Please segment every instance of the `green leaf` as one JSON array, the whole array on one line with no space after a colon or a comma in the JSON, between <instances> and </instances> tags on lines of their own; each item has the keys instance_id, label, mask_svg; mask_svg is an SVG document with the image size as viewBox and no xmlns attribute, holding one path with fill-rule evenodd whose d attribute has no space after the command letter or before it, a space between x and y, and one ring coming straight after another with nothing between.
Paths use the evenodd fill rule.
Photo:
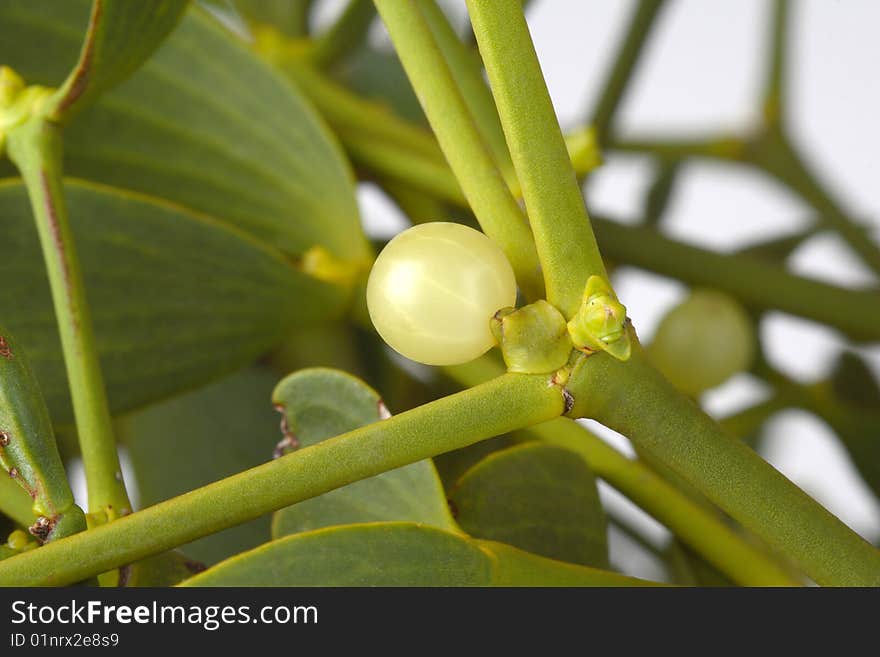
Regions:
<instances>
[{"instance_id":1,"label":"green leaf","mask_svg":"<svg viewBox=\"0 0 880 657\"><path fill-rule=\"evenodd\" d=\"M471 539L462 535L419 524L393 522L332 527L286 537L232 558L184 582L184 586L539 586L613 586L644 585L650 583L604 571L555 561L523 552L509 546Z\"/></svg>"},{"instance_id":2,"label":"green leaf","mask_svg":"<svg viewBox=\"0 0 880 657\"><path fill-rule=\"evenodd\" d=\"M451 491L462 476L473 466L492 453L517 445L517 441L509 435L503 435L475 443L467 447L438 455L433 460L446 490Z\"/></svg>"},{"instance_id":3,"label":"green leaf","mask_svg":"<svg viewBox=\"0 0 880 657\"><path fill-rule=\"evenodd\" d=\"M564 561L600 567L608 567L608 554L605 517L598 495L595 478L580 456L566 449L548 445L530 443L493 453L466 472L450 494L457 521L464 530L475 537L503 542L533 553Z\"/></svg>"},{"instance_id":4,"label":"green leaf","mask_svg":"<svg viewBox=\"0 0 880 657\"><path fill-rule=\"evenodd\" d=\"M342 293L297 271L280 254L251 238L214 221L150 199L70 180L65 187L72 226L83 268L103 370L112 410L117 413L192 388L248 363L280 341L294 327L340 312L344 301ZM27 351L56 425L72 421L60 344L47 280L26 191L16 180L0 184L0 212L3 218L5 254L0 263L0 315Z\"/></svg>"},{"instance_id":5,"label":"green leaf","mask_svg":"<svg viewBox=\"0 0 880 657\"><path fill-rule=\"evenodd\" d=\"M58 120L94 101L100 94L127 78L142 65L174 28L188 4L188 0L139 0L135 3L128 0L93 0L89 23L77 64L55 95L50 99L48 113Z\"/></svg>"},{"instance_id":6,"label":"green leaf","mask_svg":"<svg viewBox=\"0 0 880 657\"><path fill-rule=\"evenodd\" d=\"M129 415L121 420L121 435L129 450L142 506L154 504L270 460L279 435L279 414L271 407L270 396L278 377L266 367L251 367L196 391ZM182 548L185 554L205 563L211 564L265 542L269 534L269 520L267 516L201 539Z\"/></svg>"},{"instance_id":7,"label":"green leaf","mask_svg":"<svg viewBox=\"0 0 880 657\"><path fill-rule=\"evenodd\" d=\"M49 414L39 385L35 377L26 352L10 332L0 325L0 470L7 476L18 482L33 500L34 514L50 517L74 504L74 500L57 446Z\"/></svg>"},{"instance_id":8,"label":"green leaf","mask_svg":"<svg viewBox=\"0 0 880 657\"><path fill-rule=\"evenodd\" d=\"M431 461L426 459L349 485L276 512L273 517L272 534L277 537L334 525L380 521L414 521L448 529L457 528L449 513L442 486ZM362 381L343 372L321 368L313 368L294 373L280 382L273 393L273 401L284 414L287 440L302 446L307 446L382 419L387 412L379 395Z\"/></svg>"},{"instance_id":9,"label":"green leaf","mask_svg":"<svg viewBox=\"0 0 880 657\"><path fill-rule=\"evenodd\" d=\"M297 255L319 243L344 260L361 260L369 256L369 248L360 226L352 175L337 143L308 103L288 83L207 14L194 6L158 51L135 75L77 116L65 130L65 167L69 175L141 192L180 204L233 224L271 244ZM75 61L89 12L86 0L42 0L38 2L5 2L0 5L0 19L5 35L0 42L0 60L16 69L29 83L57 85Z\"/></svg>"}]
</instances>

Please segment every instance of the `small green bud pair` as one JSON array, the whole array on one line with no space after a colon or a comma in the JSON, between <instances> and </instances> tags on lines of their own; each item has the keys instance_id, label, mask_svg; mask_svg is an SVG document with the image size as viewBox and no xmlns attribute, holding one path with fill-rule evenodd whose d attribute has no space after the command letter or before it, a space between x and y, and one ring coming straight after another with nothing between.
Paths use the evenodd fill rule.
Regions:
<instances>
[{"instance_id":1,"label":"small green bud pair","mask_svg":"<svg viewBox=\"0 0 880 657\"><path fill-rule=\"evenodd\" d=\"M626 328L627 319L625 306L619 302L616 295L606 280L599 276L594 275L588 279L580 308L573 318L569 321L567 327L573 343L576 348L588 354L599 351L604 351L622 361L628 360L631 354L631 343Z\"/></svg>"}]
</instances>

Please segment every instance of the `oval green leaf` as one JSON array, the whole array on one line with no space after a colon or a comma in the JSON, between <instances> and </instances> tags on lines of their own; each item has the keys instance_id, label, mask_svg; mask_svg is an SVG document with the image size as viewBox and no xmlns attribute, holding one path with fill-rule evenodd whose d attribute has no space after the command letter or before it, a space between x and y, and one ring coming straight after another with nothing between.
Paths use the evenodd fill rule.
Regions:
<instances>
[{"instance_id":1,"label":"oval green leaf","mask_svg":"<svg viewBox=\"0 0 880 657\"><path fill-rule=\"evenodd\" d=\"M457 528L449 513L444 491L432 462L427 459L349 485L278 511L273 515L272 534L277 537L335 525L380 521L414 521L448 529ZM273 393L273 401L285 418L285 443L307 446L382 419L387 412L379 395L362 381L343 372L322 368L311 368L292 374L280 382Z\"/></svg>"},{"instance_id":2,"label":"oval green leaf","mask_svg":"<svg viewBox=\"0 0 880 657\"><path fill-rule=\"evenodd\" d=\"M19 484L32 500L32 508L34 516L47 524L36 524L38 538L44 542L86 529L86 520L81 509L75 506L73 496L58 449L49 412L25 351L6 329L0 327L0 470Z\"/></svg>"},{"instance_id":3,"label":"oval green leaf","mask_svg":"<svg viewBox=\"0 0 880 657\"><path fill-rule=\"evenodd\" d=\"M136 74L75 117L65 132L65 166L68 174L169 200L230 223L283 250L298 254L319 243L344 260L361 260L369 256L369 247L360 226L352 175L334 139L313 110L287 82L202 10L193 7L166 41ZM38 2L8 2L0 4L0 19L5 35L0 42L0 61L15 68L28 82L56 86L75 63L88 17L89 4L84 0L42 0Z\"/></svg>"},{"instance_id":4,"label":"oval green leaf","mask_svg":"<svg viewBox=\"0 0 880 657\"><path fill-rule=\"evenodd\" d=\"M465 473L450 493L456 519L462 528L472 536L507 543L529 552L568 562L608 568L608 554L605 516L600 502L594 476L580 456L566 449L548 445L529 443L492 453Z\"/></svg>"},{"instance_id":5,"label":"oval green leaf","mask_svg":"<svg viewBox=\"0 0 880 657\"><path fill-rule=\"evenodd\" d=\"M652 583L597 569L558 562L495 543L475 540L459 534L419 524L392 522L333 527L285 537L225 561L184 582L184 586L621 586L646 585Z\"/></svg>"},{"instance_id":6,"label":"oval green leaf","mask_svg":"<svg viewBox=\"0 0 880 657\"><path fill-rule=\"evenodd\" d=\"M345 296L335 288L300 273L276 251L242 233L214 221L150 199L70 180L65 187L73 231L83 268L103 370L112 410L117 413L192 388L248 363L280 341L293 328L342 311ZM0 316L26 349L56 425L72 421L65 371L50 293L25 187L15 181L0 184L0 202L4 223L4 255L0 263Z\"/></svg>"}]
</instances>

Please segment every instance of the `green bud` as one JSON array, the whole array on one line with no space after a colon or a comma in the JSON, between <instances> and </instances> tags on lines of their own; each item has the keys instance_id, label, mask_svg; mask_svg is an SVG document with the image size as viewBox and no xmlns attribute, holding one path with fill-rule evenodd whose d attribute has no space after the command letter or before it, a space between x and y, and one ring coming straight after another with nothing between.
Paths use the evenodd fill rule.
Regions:
<instances>
[{"instance_id":1,"label":"green bud","mask_svg":"<svg viewBox=\"0 0 880 657\"><path fill-rule=\"evenodd\" d=\"M626 308L618 300L610 286L603 278L594 275L588 279L581 306L576 314L568 324L568 330L575 348L588 353L604 350L617 359L624 361L629 359L631 352L630 340L626 330Z\"/></svg>"},{"instance_id":2,"label":"green bud","mask_svg":"<svg viewBox=\"0 0 880 657\"><path fill-rule=\"evenodd\" d=\"M567 362L572 351L572 344L568 334L564 316L553 306L543 299L519 309L507 308L498 311L491 321L492 332L499 344L509 372L537 374L553 372L563 367Z\"/></svg>"},{"instance_id":3,"label":"green bud","mask_svg":"<svg viewBox=\"0 0 880 657\"><path fill-rule=\"evenodd\" d=\"M33 538L24 531L22 530L15 530L8 535L7 542L7 546L13 550L20 551L24 549L29 543L33 542Z\"/></svg>"},{"instance_id":4,"label":"green bud","mask_svg":"<svg viewBox=\"0 0 880 657\"><path fill-rule=\"evenodd\" d=\"M359 263L343 260L337 257L322 245L315 245L307 250L302 256L300 267L303 272L317 279L334 284L345 285L352 285L363 272L364 267Z\"/></svg>"},{"instance_id":5,"label":"green bud","mask_svg":"<svg viewBox=\"0 0 880 657\"><path fill-rule=\"evenodd\" d=\"M602 163L602 157L595 130L591 125L565 135L566 146L575 171L578 175L583 175L599 167Z\"/></svg>"},{"instance_id":6,"label":"green bud","mask_svg":"<svg viewBox=\"0 0 880 657\"><path fill-rule=\"evenodd\" d=\"M5 145L9 132L40 112L46 101L54 92L50 89L39 86L26 86L22 78L13 70L6 66L0 66L0 156L4 154Z\"/></svg>"}]
</instances>

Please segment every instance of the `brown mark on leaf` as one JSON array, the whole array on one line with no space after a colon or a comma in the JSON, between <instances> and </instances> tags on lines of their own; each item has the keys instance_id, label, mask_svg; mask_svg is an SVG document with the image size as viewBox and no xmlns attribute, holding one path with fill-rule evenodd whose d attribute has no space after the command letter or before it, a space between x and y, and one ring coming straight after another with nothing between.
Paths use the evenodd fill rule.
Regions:
<instances>
[{"instance_id":1,"label":"brown mark on leaf","mask_svg":"<svg viewBox=\"0 0 880 657\"><path fill-rule=\"evenodd\" d=\"M5 447L9 445L11 441L11 437L9 433L0 429L0 447Z\"/></svg>"},{"instance_id":2,"label":"brown mark on leaf","mask_svg":"<svg viewBox=\"0 0 880 657\"><path fill-rule=\"evenodd\" d=\"M11 348L8 342L4 336L0 336L0 356L8 360L10 360L14 358Z\"/></svg>"},{"instance_id":3,"label":"brown mark on leaf","mask_svg":"<svg viewBox=\"0 0 880 657\"><path fill-rule=\"evenodd\" d=\"M17 468L13 467L8 470L8 472L9 476L13 479L17 480L19 476L19 472Z\"/></svg>"},{"instance_id":4,"label":"brown mark on leaf","mask_svg":"<svg viewBox=\"0 0 880 657\"><path fill-rule=\"evenodd\" d=\"M383 400L380 399L377 403L377 409L378 415L380 420L384 420L393 417Z\"/></svg>"},{"instance_id":5,"label":"brown mark on leaf","mask_svg":"<svg viewBox=\"0 0 880 657\"><path fill-rule=\"evenodd\" d=\"M54 528L56 521L55 519L51 519L44 516L39 516L34 524L28 528L29 533L35 537L38 541L41 544L45 543Z\"/></svg>"},{"instance_id":6,"label":"brown mark on leaf","mask_svg":"<svg viewBox=\"0 0 880 657\"><path fill-rule=\"evenodd\" d=\"M277 444L273 452L273 459L276 459L290 452L294 451L300 447L299 441L288 425L285 408L282 404L277 404L273 406L281 415L280 427L283 437Z\"/></svg>"}]
</instances>

